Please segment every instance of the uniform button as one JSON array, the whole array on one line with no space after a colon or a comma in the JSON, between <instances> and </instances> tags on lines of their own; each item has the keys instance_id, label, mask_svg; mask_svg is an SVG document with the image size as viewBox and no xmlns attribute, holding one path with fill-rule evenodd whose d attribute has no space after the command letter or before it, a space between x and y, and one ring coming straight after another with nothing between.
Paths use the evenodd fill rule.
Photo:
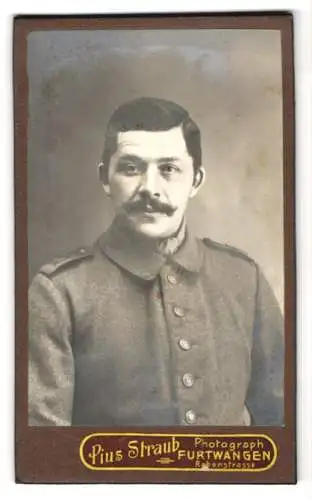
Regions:
<instances>
[{"instance_id":1,"label":"uniform button","mask_svg":"<svg viewBox=\"0 0 312 500\"><path fill-rule=\"evenodd\" d=\"M194 378L192 374L190 373L185 373L182 378L183 385L188 388L192 387L194 383Z\"/></svg>"},{"instance_id":2,"label":"uniform button","mask_svg":"<svg viewBox=\"0 0 312 500\"><path fill-rule=\"evenodd\" d=\"M179 339L178 343L181 349L185 351L186 351L190 350L191 346L188 340L183 338Z\"/></svg>"},{"instance_id":3,"label":"uniform button","mask_svg":"<svg viewBox=\"0 0 312 500\"><path fill-rule=\"evenodd\" d=\"M181 318L184 317L184 311L181 307L177 306L174 306L173 309L174 315Z\"/></svg>"},{"instance_id":4,"label":"uniform button","mask_svg":"<svg viewBox=\"0 0 312 500\"><path fill-rule=\"evenodd\" d=\"M171 275L168 275L167 278L168 282L172 285L176 285L177 284L177 280L175 276Z\"/></svg>"},{"instance_id":5,"label":"uniform button","mask_svg":"<svg viewBox=\"0 0 312 500\"><path fill-rule=\"evenodd\" d=\"M86 249L82 248L78 251L81 253L85 253L85 250Z\"/></svg>"},{"instance_id":6,"label":"uniform button","mask_svg":"<svg viewBox=\"0 0 312 500\"><path fill-rule=\"evenodd\" d=\"M192 410L188 410L185 414L185 418L186 422L190 424L194 424L196 421L196 415L194 411Z\"/></svg>"}]
</instances>

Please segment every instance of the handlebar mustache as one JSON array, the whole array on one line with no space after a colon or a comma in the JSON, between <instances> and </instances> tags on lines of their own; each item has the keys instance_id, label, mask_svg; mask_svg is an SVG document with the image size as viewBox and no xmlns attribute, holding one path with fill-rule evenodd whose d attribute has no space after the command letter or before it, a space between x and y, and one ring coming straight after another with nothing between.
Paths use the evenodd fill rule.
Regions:
<instances>
[{"instance_id":1,"label":"handlebar mustache","mask_svg":"<svg viewBox=\"0 0 312 500\"><path fill-rule=\"evenodd\" d=\"M167 203L161 202L157 199L153 199L149 198L150 199L141 199L135 201L131 200L127 202L123 205L123 209L128 212L133 213L146 211L147 207L152 209L154 211L164 213L169 216L173 214L177 208Z\"/></svg>"}]
</instances>

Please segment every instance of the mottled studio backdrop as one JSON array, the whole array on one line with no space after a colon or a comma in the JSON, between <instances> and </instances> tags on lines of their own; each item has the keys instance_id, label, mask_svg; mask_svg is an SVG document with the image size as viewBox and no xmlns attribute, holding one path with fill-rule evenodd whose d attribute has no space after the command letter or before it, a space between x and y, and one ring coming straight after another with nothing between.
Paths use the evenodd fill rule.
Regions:
<instances>
[{"instance_id":1,"label":"mottled studio backdrop","mask_svg":"<svg viewBox=\"0 0 312 500\"><path fill-rule=\"evenodd\" d=\"M97 174L96 165L102 153L105 127L112 110L124 101L141 96L153 96L173 100L187 108L202 131L204 164L207 172L206 183L191 204L188 215L189 222L197 233L240 247L261 264L281 304L283 300L282 96L281 85L281 52L279 31L257 30L176 30L102 31L46 31L30 33L28 39L29 115L28 158L28 226L30 279L43 263L76 247L92 243L109 224L113 216L109 200L105 199Z\"/></svg>"}]
</instances>

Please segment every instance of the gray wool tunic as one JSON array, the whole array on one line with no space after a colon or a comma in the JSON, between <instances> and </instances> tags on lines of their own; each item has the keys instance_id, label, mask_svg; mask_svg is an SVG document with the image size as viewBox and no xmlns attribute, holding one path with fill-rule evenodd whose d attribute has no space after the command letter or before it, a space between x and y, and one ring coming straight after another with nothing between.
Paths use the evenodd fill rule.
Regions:
<instances>
[{"instance_id":1,"label":"gray wool tunic","mask_svg":"<svg viewBox=\"0 0 312 500\"><path fill-rule=\"evenodd\" d=\"M85 426L240 425L284 425L284 336L282 315L273 293L257 264L237 249L205 239L201 240L187 232L186 240L176 253L168 258L112 225L92 247L81 249L42 267L29 288L29 425Z\"/></svg>"}]
</instances>

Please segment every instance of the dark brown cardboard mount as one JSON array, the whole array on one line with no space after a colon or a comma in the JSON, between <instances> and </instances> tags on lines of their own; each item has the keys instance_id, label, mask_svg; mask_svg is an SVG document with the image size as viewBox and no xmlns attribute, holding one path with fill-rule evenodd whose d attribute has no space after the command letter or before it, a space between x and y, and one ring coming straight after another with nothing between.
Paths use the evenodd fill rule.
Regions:
<instances>
[{"instance_id":1,"label":"dark brown cardboard mount","mask_svg":"<svg viewBox=\"0 0 312 500\"><path fill-rule=\"evenodd\" d=\"M295 223L294 115L293 18L288 12L262 13L195 14L98 16L19 16L14 19L14 136L15 194L16 322L15 355L15 443L16 481L24 483L228 483L296 483L296 447L295 392L296 388L295 367L296 354ZM27 35L34 30L165 29L183 29L245 29L280 30L282 46L283 121L284 207L285 309L285 336L286 342L285 365L285 426L278 428L265 427L239 428L212 427L170 428L92 428L28 427L27 420L27 300L28 278L27 241L27 112L28 92L27 69ZM97 433L148 433L165 434L171 436L185 434L234 434L238 436L249 434L267 435L276 444L277 456L273 466L259 472L241 471L196 471L155 469L151 470L92 470L85 466L79 455L81 442L88 434ZM114 436L109 436L105 442L114 445Z\"/></svg>"}]
</instances>

